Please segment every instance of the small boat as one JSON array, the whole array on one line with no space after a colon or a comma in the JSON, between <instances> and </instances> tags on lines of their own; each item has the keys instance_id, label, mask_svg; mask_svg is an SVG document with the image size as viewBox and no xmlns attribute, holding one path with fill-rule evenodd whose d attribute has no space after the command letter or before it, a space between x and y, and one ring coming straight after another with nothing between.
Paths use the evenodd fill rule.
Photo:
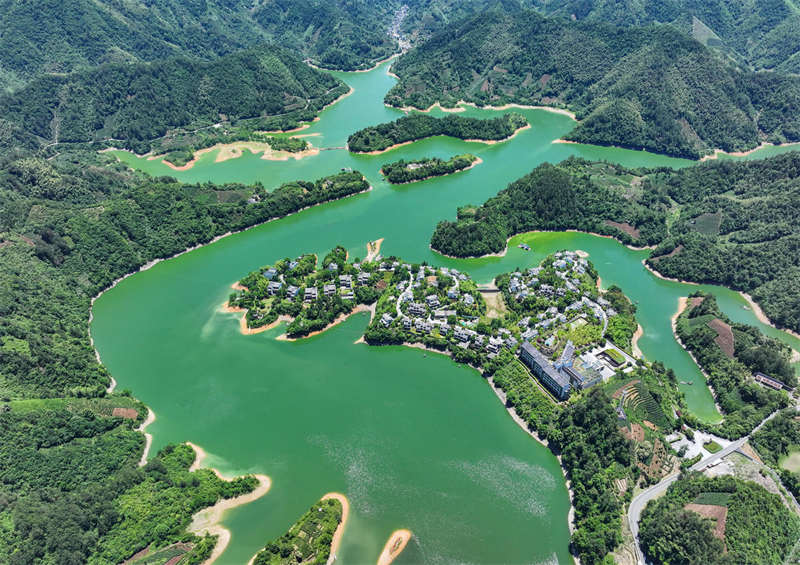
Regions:
<instances>
[{"instance_id":1,"label":"small boat","mask_svg":"<svg viewBox=\"0 0 800 565\"><path fill-rule=\"evenodd\" d=\"M423 354L423 357L426 357L426 354Z\"/></svg>"}]
</instances>

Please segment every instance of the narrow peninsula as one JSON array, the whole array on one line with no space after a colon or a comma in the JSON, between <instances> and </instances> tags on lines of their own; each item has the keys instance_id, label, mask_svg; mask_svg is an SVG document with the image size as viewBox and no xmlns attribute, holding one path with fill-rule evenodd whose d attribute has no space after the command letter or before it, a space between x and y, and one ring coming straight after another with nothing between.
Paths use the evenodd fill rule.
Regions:
<instances>
[{"instance_id":1,"label":"narrow peninsula","mask_svg":"<svg viewBox=\"0 0 800 565\"><path fill-rule=\"evenodd\" d=\"M285 565L289 563L321 565L327 563L330 557L335 555L335 550L331 547L336 543L345 524L347 512L346 508L347 500L341 495L327 495L311 507L288 532L276 540L270 541L251 561L251 565Z\"/></svg>"}]
</instances>

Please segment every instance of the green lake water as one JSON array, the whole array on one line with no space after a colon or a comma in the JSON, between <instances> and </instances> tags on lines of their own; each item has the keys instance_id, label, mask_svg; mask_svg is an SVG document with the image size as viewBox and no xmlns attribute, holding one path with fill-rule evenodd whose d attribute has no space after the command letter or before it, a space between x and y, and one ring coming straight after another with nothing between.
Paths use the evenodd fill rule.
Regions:
<instances>
[{"instance_id":1,"label":"green lake water","mask_svg":"<svg viewBox=\"0 0 800 565\"><path fill-rule=\"evenodd\" d=\"M672 336L670 321L680 299L696 287L659 279L641 265L648 252L631 250L610 239L577 233L526 234L512 239L506 257L464 260L446 259L429 250L430 237L438 220L455 217L457 205L480 203L543 161L557 162L571 155L618 162L628 166L687 165L691 162L636 151L552 142L573 128L569 117L545 110L522 110L533 126L510 140L493 146L438 137L425 140L377 156L355 155L335 149L296 161L268 161L252 154L215 164L215 151L205 155L189 170L177 173L161 163L116 151L118 158L153 175L169 174L185 182L262 182L268 188L293 179L314 180L349 166L364 172L374 190L233 235L126 279L95 302L92 334L99 352L121 388L128 388L155 411L158 420L148 428L157 449L170 442L192 441L210 453L205 463L227 474L264 473L273 479L271 491L259 500L228 512L223 524L232 531L232 542L217 564L244 564L269 540L280 536L324 493L336 491L347 495L352 511L338 555L341 564L374 564L391 531L407 527L415 536L395 563L569 563L568 494L556 458L515 424L481 375L442 356L410 348L355 345L369 320L360 314L318 336L295 342L275 341L282 328L251 336L240 335L237 315L220 312L234 282L258 266L304 253L323 254L338 243L350 249L352 257L365 256L367 242L384 237L382 253L468 271L478 282L489 282L500 272L537 265L550 252L565 248L587 250L606 287L617 283L639 307L637 316L645 331L638 344L648 359L660 359L693 386L682 386L692 412L711 422L720 419L702 374ZM383 95L395 82L384 65L369 73L338 73L355 92L321 113L321 119L303 132L316 147L341 147L353 130L402 116L402 112L383 106ZM384 162L428 156L446 157L469 151L485 162L457 175L394 188L384 182L378 171ZM739 294L721 287L703 286L718 295L721 308L736 321L751 323L800 349L800 341L758 322ZM497 111L469 109L465 115L494 116ZM534 249L528 253L515 247L522 240Z\"/></svg>"}]
</instances>

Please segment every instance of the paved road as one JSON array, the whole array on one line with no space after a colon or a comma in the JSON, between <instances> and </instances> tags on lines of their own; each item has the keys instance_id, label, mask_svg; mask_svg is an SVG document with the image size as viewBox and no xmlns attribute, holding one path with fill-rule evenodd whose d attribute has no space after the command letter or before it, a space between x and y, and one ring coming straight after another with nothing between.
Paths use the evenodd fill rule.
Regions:
<instances>
[{"instance_id":1,"label":"paved road","mask_svg":"<svg viewBox=\"0 0 800 565\"><path fill-rule=\"evenodd\" d=\"M642 565L646 563L641 550L638 536L641 513L647 502L656 496L666 491L669 486L678 479L679 473L665 479L639 494L631 503L628 512L629 526L634 539L638 563ZM722 450L703 459L691 467L689 471L699 471L704 469L710 464L740 449L748 440L750 436L761 428L766 423L777 415L778 411L775 411L757 426L749 435L737 440Z\"/></svg>"}]
</instances>

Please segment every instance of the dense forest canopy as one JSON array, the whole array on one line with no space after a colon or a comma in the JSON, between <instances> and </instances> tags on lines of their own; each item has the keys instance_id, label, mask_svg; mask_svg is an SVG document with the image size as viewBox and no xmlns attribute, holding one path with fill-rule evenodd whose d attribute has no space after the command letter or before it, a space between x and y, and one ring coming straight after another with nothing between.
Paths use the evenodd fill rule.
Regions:
<instances>
[{"instance_id":1,"label":"dense forest canopy","mask_svg":"<svg viewBox=\"0 0 800 565\"><path fill-rule=\"evenodd\" d=\"M604 2L593 0L534 0L533 5L545 14L594 22L605 22L620 26L639 26L660 23L669 23L711 48L717 49L725 56L739 60L757 70L765 69L796 73L800 68L800 14L791 0L750 1L746 0L663 0L656 2Z\"/></svg>"},{"instance_id":2,"label":"dense forest canopy","mask_svg":"<svg viewBox=\"0 0 800 565\"><path fill-rule=\"evenodd\" d=\"M449 115L443 118L436 118L427 114L414 113L394 121L367 127L350 135L348 139L348 150L357 153L385 150L395 145L441 135L467 140L498 141L508 139L518 130L528 125L526 118L518 113L510 113L490 119L484 119L454 115Z\"/></svg>"},{"instance_id":3,"label":"dense forest canopy","mask_svg":"<svg viewBox=\"0 0 800 565\"><path fill-rule=\"evenodd\" d=\"M393 67L401 81L385 96L387 104L425 109L437 101L450 108L461 100L482 105L524 104L529 105L552 105L571 109L581 121L565 139L588 143L629 147L696 159L716 148L731 151L749 150L765 140L777 143L800 141L800 120L792 108L800 106L800 78L772 73L758 74L742 71L670 25L623 29L608 25L549 19L527 9L508 15L495 12L476 15L444 27L423 44L403 56Z\"/></svg>"},{"instance_id":4,"label":"dense forest canopy","mask_svg":"<svg viewBox=\"0 0 800 565\"><path fill-rule=\"evenodd\" d=\"M434 249L448 255L462 257L479 256L504 250L507 238L526 231L574 229L613 236L629 246L655 246L647 265L666 276L702 283L720 284L751 293L773 321L800 331L800 287L795 283L800 275L800 207L800 153L791 153L762 160L742 161L711 161L683 169L631 170L608 163L571 158L557 165L544 163L479 206L460 207L457 220L439 222L430 242Z\"/></svg>"},{"instance_id":5,"label":"dense forest canopy","mask_svg":"<svg viewBox=\"0 0 800 565\"><path fill-rule=\"evenodd\" d=\"M740 564L756 565L784 563L794 547L800 528L797 516L783 505L780 496L768 492L764 487L729 476L707 478L700 475L691 475L674 483L664 496L648 503L642 517L640 537L647 556L657 563L672 564L683 563L715 565ZM715 523L686 505L697 502L726 509L723 541L713 535Z\"/></svg>"},{"instance_id":6,"label":"dense forest canopy","mask_svg":"<svg viewBox=\"0 0 800 565\"><path fill-rule=\"evenodd\" d=\"M148 64L111 64L65 76L48 76L36 80L18 92L0 98L0 111L6 120L18 124L27 132L49 142L87 142L106 139L143 153L150 149L147 141L164 135L172 128L187 126L209 126L219 122L278 115L307 110L317 111L349 90L343 83L329 74L310 68L294 52L278 47L265 45L208 62L184 59L176 59Z\"/></svg>"}]
</instances>

